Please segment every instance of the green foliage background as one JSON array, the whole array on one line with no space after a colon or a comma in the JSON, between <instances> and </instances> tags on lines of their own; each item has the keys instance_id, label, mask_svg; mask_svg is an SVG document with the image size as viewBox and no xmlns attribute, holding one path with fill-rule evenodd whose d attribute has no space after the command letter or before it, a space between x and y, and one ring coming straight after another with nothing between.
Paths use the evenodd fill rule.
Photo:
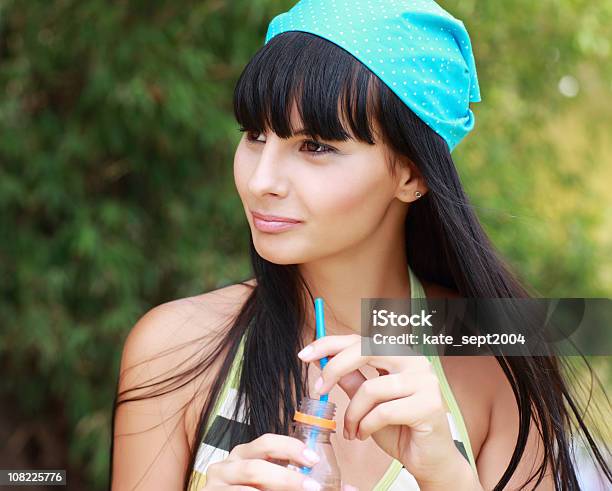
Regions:
<instances>
[{"instance_id":1,"label":"green foliage background","mask_svg":"<svg viewBox=\"0 0 612 491\"><path fill-rule=\"evenodd\" d=\"M231 108L233 86L245 64L262 44L268 21L294 3L277 0L122 1L84 0L0 1L0 318L1 416L18 428L35 428L29 434L38 447L27 463L57 462L79 474L86 489L103 489L106 483L111 408L123 339L139 316L156 304L230 284L249 275L246 220L233 184L232 159L239 136ZM492 240L522 276L545 296L612 297L612 158L612 66L609 27L612 23L612 3L583 0L504 1L452 0L439 3L468 26L476 58L482 101L473 105L477 126L453 154L465 185ZM575 77L580 86L576 97L565 97L558 84L566 74ZM68 446L50 461L48 438ZM12 440L4 447L26 451ZM609 367L599 375L609 377Z\"/></svg>"}]
</instances>

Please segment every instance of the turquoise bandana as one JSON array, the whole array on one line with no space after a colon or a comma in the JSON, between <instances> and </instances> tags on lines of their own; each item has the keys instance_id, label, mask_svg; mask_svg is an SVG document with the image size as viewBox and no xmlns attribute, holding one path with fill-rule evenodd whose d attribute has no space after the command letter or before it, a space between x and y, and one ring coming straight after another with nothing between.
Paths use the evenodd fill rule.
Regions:
<instances>
[{"instance_id":1,"label":"turquoise bandana","mask_svg":"<svg viewBox=\"0 0 612 491\"><path fill-rule=\"evenodd\" d=\"M268 27L265 43L278 34L288 31L302 31L317 35L338 45L359 60L376 75L422 120L446 140L450 151L473 129L475 117L468 103L481 101L475 63L468 34L463 22L455 18L432 0L302 0L289 10L274 17Z\"/></svg>"}]
</instances>

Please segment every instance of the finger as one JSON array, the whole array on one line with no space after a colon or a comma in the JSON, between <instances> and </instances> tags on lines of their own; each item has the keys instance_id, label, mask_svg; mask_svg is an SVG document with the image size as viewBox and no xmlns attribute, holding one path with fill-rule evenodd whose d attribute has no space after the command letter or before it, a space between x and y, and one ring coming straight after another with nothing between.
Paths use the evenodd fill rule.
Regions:
<instances>
[{"instance_id":1,"label":"finger","mask_svg":"<svg viewBox=\"0 0 612 491\"><path fill-rule=\"evenodd\" d=\"M342 491L358 491L358 488L348 484L343 484L342 489Z\"/></svg>"},{"instance_id":2,"label":"finger","mask_svg":"<svg viewBox=\"0 0 612 491\"><path fill-rule=\"evenodd\" d=\"M356 371L361 367L368 363L368 357L361 356L361 347L359 341L347 347L338 353L331 359L329 359L326 365L322 370L320 376L323 382L322 386L317 389L320 394L325 394L344 376Z\"/></svg>"},{"instance_id":3,"label":"finger","mask_svg":"<svg viewBox=\"0 0 612 491\"><path fill-rule=\"evenodd\" d=\"M350 399L358 390L361 385L368 379L360 370L355 370L343 376L339 379L338 384L340 386Z\"/></svg>"},{"instance_id":4,"label":"finger","mask_svg":"<svg viewBox=\"0 0 612 491\"><path fill-rule=\"evenodd\" d=\"M369 365L375 368L384 370L388 373L399 373L404 371L408 372L410 371L417 372L430 369L431 364L427 358L423 356L367 356L361 355L361 344L358 342L347 347L329 360L321 372L322 384L318 391L321 394L325 394L344 376L366 365Z\"/></svg>"},{"instance_id":5,"label":"finger","mask_svg":"<svg viewBox=\"0 0 612 491\"><path fill-rule=\"evenodd\" d=\"M345 412L344 421L344 428L347 432L350 440L355 437L359 423L374 407L381 403L413 395L424 384L425 380L423 377L414 377L407 373L402 372L400 373L377 377L369 379L362 383L358 390L351 398L351 400Z\"/></svg>"},{"instance_id":6,"label":"finger","mask_svg":"<svg viewBox=\"0 0 612 491\"><path fill-rule=\"evenodd\" d=\"M271 433L266 433L248 443L240 444L233 447L226 459L230 461L235 460L260 459L269 459L292 460L312 467L321 458L303 442L296 438L288 436Z\"/></svg>"},{"instance_id":7,"label":"finger","mask_svg":"<svg viewBox=\"0 0 612 491\"><path fill-rule=\"evenodd\" d=\"M448 430L447 421L443 404L440 395L430 390L421 390L410 396L386 402L379 404L374 408L359 422L356 435L358 439L365 440L373 433L388 425L405 425L410 427L412 431L427 433L432 433L444 421Z\"/></svg>"},{"instance_id":8,"label":"finger","mask_svg":"<svg viewBox=\"0 0 612 491\"><path fill-rule=\"evenodd\" d=\"M301 491L305 489L315 491L318 485L313 479L300 473L262 459L255 459L224 461L212 464L208 467L207 474L215 484L242 485L251 486L260 489Z\"/></svg>"},{"instance_id":9,"label":"finger","mask_svg":"<svg viewBox=\"0 0 612 491\"><path fill-rule=\"evenodd\" d=\"M320 338L307 345L298 355L303 361L309 361L318 360L326 356L332 356L353 344L360 342L361 337L357 334L353 334L349 335L331 335Z\"/></svg>"},{"instance_id":10,"label":"finger","mask_svg":"<svg viewBox=\"0 0 612 491\"><path fill-rule=\"evenodd\" d=\"M298 353L298 357L306 362L319 360L324 357L334 357L340 352L355 344L361 345L362 337L356 333L349 335L331 335L320 338L307 345L303 350ZM387 364L391 367L393 372L398 372L404 369L410 364L421 364L429 362L425 356L419 355L409 355L405 356L380 356L371 358L375 359L384 358L374 366L379 367L387 372L392 371L387 369ZM414 362L415 359L419 361Z\"/></svg>"}]
</instances>

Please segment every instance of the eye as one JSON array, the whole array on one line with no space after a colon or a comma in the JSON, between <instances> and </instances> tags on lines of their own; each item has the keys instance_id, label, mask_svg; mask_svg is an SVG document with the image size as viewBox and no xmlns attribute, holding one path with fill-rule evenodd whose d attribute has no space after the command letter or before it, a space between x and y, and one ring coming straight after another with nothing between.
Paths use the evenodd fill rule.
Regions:
<instances>
[{"instance_id":1,"label":"eye","mask_svg":"<svg viewBox=\"0 0 612 491\"><path fill-rule=\"evenodd\" d=\"M314 156L319 156L323 154L333 153L337 153L337 150L329 146L311 139L303 140L302 144L310 146L310 150L307 150L307 152ZM256 138L263 133L262 132L249 130L245 128L241 127L239 131L246 133L246 140L251 143L266 143Z\"/></svg>"},{"instance_id":2,"label":"eye","mask_svg":"<svg viewBox=\"0 0 612 491\"><path fill-rule=\"evenodd\" d=\"M319 148L321 150L317 150L309 151L309 153L316 154L320 154L333 153L336 151L335 150L328 146L320 143L314 140L304 140L303 144L308 145L312 145Z\"/></svg>"},{"instance_id":3,"label":"eye","mask_svg":"<svg viewBox=\"0 0 612 491\"><path fill-rule=\"evenodd\" d=\"M255 135L262 134L259 132L246 129L246 128L241 127L240 126L239 131L245 133L246 135L246 140L253 143L256 142L263 143L265 143L252 136Z\"/></svg>"}]
</instances>

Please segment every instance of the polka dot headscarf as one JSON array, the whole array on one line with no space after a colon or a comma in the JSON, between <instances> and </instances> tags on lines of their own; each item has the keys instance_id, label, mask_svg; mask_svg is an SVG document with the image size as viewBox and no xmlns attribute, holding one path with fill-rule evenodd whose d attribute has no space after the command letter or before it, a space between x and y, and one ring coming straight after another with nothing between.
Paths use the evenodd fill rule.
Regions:
<instances>
[{"instance_id":1,"label":"polka dot headscarf","mask_svg":"<svg viewBox=\"0 0 612 491\"><path fill-rule=\"evenodd\" d=\"M474 115L468 103L481 101L474 58L469 37L463 22L455 18L432 0L301 0L289 10L274 17L268 27L265 43L278 34L288 31L302 31L317 35L334 43L347 51L362 62L390 88L415 114L445 139L451 151L474 127Z\"/></svg>"}]
</instances>

